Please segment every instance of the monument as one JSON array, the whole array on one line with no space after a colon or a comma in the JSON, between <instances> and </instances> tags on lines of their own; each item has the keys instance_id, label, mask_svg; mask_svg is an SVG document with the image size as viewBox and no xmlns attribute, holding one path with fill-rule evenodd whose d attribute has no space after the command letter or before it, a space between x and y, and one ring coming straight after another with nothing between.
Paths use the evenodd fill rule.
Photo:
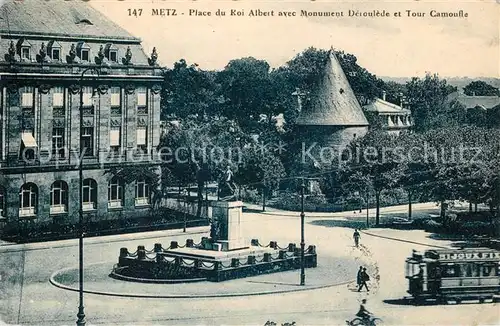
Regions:
<instances>
[{"instance_id":1,"label":"monument","mask_svg":"<svg viewBox=\"0 0 500 326\"><path fill-rule=\"evenodd\" d=\"M110 275L115 278L130 281L165 283L202 281L207 280L215 282L238 278L301 268L302 260L300 249L295 244L291 243L285 248L280 248L276 241L272 241L266 246L262 246L257 239L248 240L243 233L244 216L242 212L243 203L235 198L236 185L234 184L232 171L228 167L220 184L221 188L219 194L225 196L220 200L212 203L212 213L210 233L210 237L203 237L198 245L191 239L187 239L185 246L180 246L176 241L172 241L169 247L165 248L160 244L155 244L154 249L148 252L144 246L138 246L137 253L129 253L127 248L121 248L119 261ZM304 255L304 267L317 267L317 261L316 246L309 246ZM147 256L154 253L154 257Z\"/></svg>"}]
</instances>

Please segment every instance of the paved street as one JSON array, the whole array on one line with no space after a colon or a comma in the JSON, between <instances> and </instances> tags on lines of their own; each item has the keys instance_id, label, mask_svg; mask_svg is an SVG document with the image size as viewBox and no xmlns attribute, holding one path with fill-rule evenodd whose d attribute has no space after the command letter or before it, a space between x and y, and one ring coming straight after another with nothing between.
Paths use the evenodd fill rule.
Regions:
<instances>
[{"instance_id":1,"label":"paved street","mask_svg":"<svg viewBox=\"0 0 500 326\"><path fill-rule=\"evenodd\" d=\"M449 246L452 242L430 238L423 230L408 231L385 229L372 229L361 237L361 248L357 249L352 246L352 229L344 227L344 222L355 218L350 214L334 213L308 214L306 228L306 244L316 244L318 252L318 264L329 265L335 269L335 260L352 262L352 271L345 270L355 279L357 265L366 265L371 278L370 292L355 292L353 283L320 289L282 294L240 297L164 299L115 297L90 294L85 294L85 310L89 324L143 324L182 325L203 324L207 325L232 324L263 325L268 319L280 323L295 321L299 325L328 325L345 324L345 319L351 319L357 310L361 299L368 298L369 309L388 324L399 325L457 325L498 324L499 319L498 304L469 304L438 306L406 306L396 300L405 297L407 284L404 275L404 261L413 248L423 250L426 246L389 239L402 239L432 245ZM49 283L50 274L61 269L78 265L78 249L76 239L50 243L0 246L0 315L3 321L10 324L51 325L74 324L78 305L78 293L57 288ZM85 263L88 269L92 269L92 264L116 264L120 247L127 247L133 252L138 245L145 245L149 250L156 241L167 244L174 239L182 243L188 238L193 238L197 243L208 227L187 230L195 234L183 234L178 230L125 235L86 239L85 254ZM262 244L274 240L283 246L291 242L299 243L300 227L298 214L287 212L271 211L267 213L245 213L244 231L247 237L259 239ZM207 291L227 290L231 283L222 283L205 287ZM433 204L422 204L414 206L415 212L437 210ZM383 209L383 213L400 213L404 216L405 206ZM167 294L169 285L159 285ZM295 282L299 282L299 271ZM253 284L248 282L249 290ZM131 285L124 282L124 287Z\"/></svg>"}]
</instances>

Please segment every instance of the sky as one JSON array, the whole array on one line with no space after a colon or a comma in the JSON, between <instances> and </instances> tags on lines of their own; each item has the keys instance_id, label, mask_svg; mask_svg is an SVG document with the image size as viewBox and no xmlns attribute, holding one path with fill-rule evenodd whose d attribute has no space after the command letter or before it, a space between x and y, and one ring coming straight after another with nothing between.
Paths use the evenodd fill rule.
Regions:
<instances>
[{"instance_id":1,"label":"sky","mask_svg":"<svg viewBox=\"0 0 500 326\"><path fill-rule=\"evenodd\" d=\"M196 63L203 69L223 69L230 60L250 56L267 61L273 68L282 65L310 46L327 49L332 47L355 55L360 65L379 76L401 77L422 76L427 72L437 73L441 76L499 77L500 65L499 39L500 19L500 4L493 0L461 0L419 1L401 0L395 1L357 0L272 0L197 0L151 0L147 1L131 0L91 0L91 4L116 23L143 40L143 48L149 54L154 45L158 50L160 64L169 67L181 58L190 63ZM300 10L343 12L344 17L300 17ZM367 12L386 10L391 17L348 17L348 10ZM468 13L468 18L447 18L429 17L430 11ZM152 9L176 9L176 16L152 16ZM250 10L274 11L274 16L264 17L249 17ZM189 16L189 9L211 12L212 16ZM278 11L297 12L297 17L278 17ZM407 17L407 10L423 13L425 17ZM230 16L230 10L244 10L245 16ZM143 9L140 17L130 16L134 9ZM217 9L225 11L226 16L215 16ZM395 17L394 12L401 12L401 17Z\"/></svg>"}]
</instances>

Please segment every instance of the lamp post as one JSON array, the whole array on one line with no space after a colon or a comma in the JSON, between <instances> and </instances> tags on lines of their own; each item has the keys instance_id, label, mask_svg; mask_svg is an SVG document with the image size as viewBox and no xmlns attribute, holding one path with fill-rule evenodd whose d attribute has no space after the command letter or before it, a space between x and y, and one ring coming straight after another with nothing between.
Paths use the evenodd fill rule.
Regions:
<instances>
[{"instance_id":1,"label":"lamp post","mask_svg":"<svg viewBox=\"0 0 500 326\"><path fill-rule=\"evenodd\" d=\"M85 69L81 73L79 82L80 92L80 115L79 119L80 137L80 156L78 164L79 166L79 182L80 192L79 215L79 304L76 324L79 326L85 326L86 324L84 308L83 285L83 242L84 232L83 205L83 159L84 149L81 142L81 134L83 127L83 82L84 74L89 71L94 71L99 77L99 72L95 67L90 67Z\"/></svg>"},{"instance_id":2,"label":"lamp post","mask_svg":"<svg viewBox=\"0 0 500 326\"><path fill-rule=\"evenodd\" d=\"M366 227L368 230L369 226L369 191L367 188L366 193Z\"/></svg>"},{"instance_id":3,"label":"lamp post","mask_svg":"<svg viewBox=\"0 0 500 326\"><path fill-rule=\"evenodd\" d=\"M300 281L300 285L303 286L305 285L305 258L304 260L305 252L304 230L305 215L304 210L304 195L305 187L304 178L302 178L301 183L301 212L300 216L301 220L301 240L300 244L301 248L301 268Z\"/></svg>"}]
</instances>

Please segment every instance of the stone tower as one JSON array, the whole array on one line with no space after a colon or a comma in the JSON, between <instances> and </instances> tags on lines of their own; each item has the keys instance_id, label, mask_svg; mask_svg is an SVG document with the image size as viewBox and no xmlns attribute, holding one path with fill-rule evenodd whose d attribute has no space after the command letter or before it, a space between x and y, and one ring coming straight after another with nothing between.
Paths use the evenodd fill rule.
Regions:
<instances>
[{"instance_id":1,"label":"stone tower","mask_svg":"<svg viewBox=\"0 0 500 326\"><path fill-rule=\"evenodd\" d=\"M311 94L310 105L302 108L296 121L297 128L306 149L316 143L317 144L312 152L317 152L322 147L329 147L336 151L344 149L349 143L357 137L363 137L368 130L369 124L336 56L332 48L328 54L323 71L320 77L317 88Z\"/></svg>"}]
</instances>

